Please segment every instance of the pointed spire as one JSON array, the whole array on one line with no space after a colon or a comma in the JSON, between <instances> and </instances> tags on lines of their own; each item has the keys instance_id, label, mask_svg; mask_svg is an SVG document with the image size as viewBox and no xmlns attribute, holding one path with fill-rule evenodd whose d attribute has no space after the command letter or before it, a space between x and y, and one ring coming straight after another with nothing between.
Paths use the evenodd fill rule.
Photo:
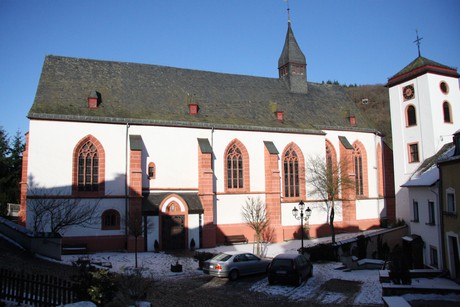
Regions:
<instances>
[{"instance_id":1,"label":"pointed spire","mask_svg":"<svg viewBox=\"0 0 460 307\"><path fill-rule=\"evenodd\" d=\"M285 40L283 49L278 62L279 77L286 80L291 91L296 92L306 93L307 89L306 76L306 67L307 65L305 56L301 50L296 40L291 26L291 22L289 17L288 24L288 28Z\"/></svg>"}]
</instances>

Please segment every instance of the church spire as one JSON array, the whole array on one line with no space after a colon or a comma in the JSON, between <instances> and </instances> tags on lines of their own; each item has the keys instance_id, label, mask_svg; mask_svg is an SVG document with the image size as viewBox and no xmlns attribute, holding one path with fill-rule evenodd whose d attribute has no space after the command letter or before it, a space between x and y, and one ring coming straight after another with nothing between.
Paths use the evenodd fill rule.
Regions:
<instances>
[{"instance_id":1,"label":"church spire","mask_svg":"<svg viewBox=\"0 0 460 307\"><path fill-rule=\"evenodd\" d=\"M283 49L278 62L279 78L286 80L290 90L294 92L305 93L307 92L306 74L306 67L307 65L305 56L301 50L295 38L291 25L290 15L288 18L288 28Z\"/></svg>"}]
</instances>

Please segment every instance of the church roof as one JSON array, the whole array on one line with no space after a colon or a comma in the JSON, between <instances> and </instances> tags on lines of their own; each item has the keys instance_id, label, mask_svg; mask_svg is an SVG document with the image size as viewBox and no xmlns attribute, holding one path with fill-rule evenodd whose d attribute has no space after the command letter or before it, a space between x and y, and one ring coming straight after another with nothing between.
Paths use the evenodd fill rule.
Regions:
<instances>
[{"instance_id":1,"label":"church roof","mask_svg":"<svg viewBox=\"0 0 460 307\"><path fill-rule=\"evenodd\" d=\"M396 74L390 78L387 85L388 87L396 85L417 77L426 73L433 73L448 76L459 78L460 76L455 68L450 67L439 63L421 56L418 57Z\"/></svg>"},{"instance_id":2,"label":"church roof","mask_svg":"<svg viewBox=\"0 0 460 307\"><path fill-rule=\"evenodd\" d=\"M283 49L278 62L278 67L281 67L289 63L306 64L306 59L297 42L291 27L290 21L288 24L288 28Z\"/></svg>"},{"instance_id":3,"label":"church roof","mask_svg":"<svg viewBox=\"0 0 460 307\"><path fill-rule=\"evenodd\" d=\"M92 60L57 56L46 56L34 103L28 114L29 119L42 119L129 124L155 125L272 131L311 133L322 133L321 129L332 129L377 132L360 114L354 103L340 86L326 84L308 83L309 89L307 94L292 94L281 79L228 74L135 63ZM95 108L88 108L88 97L93 96L96 91L98 102ZM192 115L189 111L189 104L198 104L198 114ZM349 119L350 113L356 117L357 126L352 126ZM283 111L284 119L278 120L275 111Z\"/></svg>"}]
</instances>

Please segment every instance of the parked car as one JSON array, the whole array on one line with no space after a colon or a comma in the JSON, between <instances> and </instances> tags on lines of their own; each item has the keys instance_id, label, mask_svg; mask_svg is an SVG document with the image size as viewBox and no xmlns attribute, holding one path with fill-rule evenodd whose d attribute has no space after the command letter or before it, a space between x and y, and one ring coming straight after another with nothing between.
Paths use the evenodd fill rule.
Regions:
<instances>
[{"instance_id":1,"label":"parked car","mask_svg":"<svg viewBox=\"0 0 460 307\"><path fill-rule=\"evenodd\" d=\"M269 284L273 284L276 282L281 282L292 283L298 286L305 280L313 275L313 268L312 264L306 257L301 254L280 254L276 256L271 262L268 269L268 280Z\"/></svg>"},{"instance_id":2,"label":"parked car","mask_svg":"<svg viewBox=\"0 0 460 307\"><path fill-rule=\"evenodd\" d=\"M235 280L242 276L261 273L266 273L270 260L266 259L262 259L251 253L241 252L224 252L226 253L221 253L209 260L205 261L203 268L203 272L212 276L228 278L231 280Z\"/></svg>"}]
</instances>

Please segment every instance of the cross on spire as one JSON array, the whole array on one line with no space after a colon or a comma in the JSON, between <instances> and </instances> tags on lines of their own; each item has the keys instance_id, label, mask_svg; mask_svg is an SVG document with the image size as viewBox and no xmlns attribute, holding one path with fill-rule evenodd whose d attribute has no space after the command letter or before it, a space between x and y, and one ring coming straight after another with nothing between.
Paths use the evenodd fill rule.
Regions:
<instances>
[{"instance_id":1,"label":"cross on spire","mask_svg":"<svg viewBox=\"0 0 460 307\"><path fill-rule=\"evenodd\" d=\"M282 1L286 2L287 6L288 18L288 23L289 23L291 22L290 17L290 13L289 0L284 0Z\"/></svg>"},{"instance_id":2,"label":"cross on spire","mask_svg":"<svg viewBox=\"0 0 460 307\"><path fill-rule=\"evenodd\" d=\"M416 44L418 48L418 55L420 58L421 54L420 48L421 42L420 42L423 38L424 37L419 37L418 32L418 30L416 30L416 40L412 43L416 43Z\"/></svg>"}]
</instances>

